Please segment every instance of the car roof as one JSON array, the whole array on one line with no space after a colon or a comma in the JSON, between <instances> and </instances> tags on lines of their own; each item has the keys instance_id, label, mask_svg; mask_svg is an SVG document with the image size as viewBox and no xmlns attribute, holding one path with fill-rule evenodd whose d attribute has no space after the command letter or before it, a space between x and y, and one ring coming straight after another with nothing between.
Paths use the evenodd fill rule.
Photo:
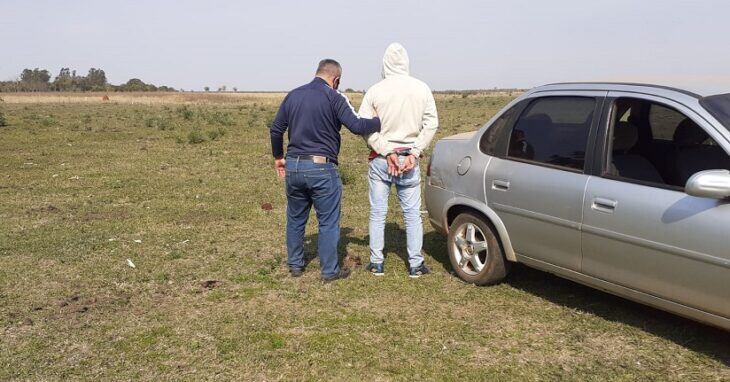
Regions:
<instances>
[{"instance_id":1,"label":"car roof","mask_svg":"<svg viewBox=\"0 0 730 382\"><path fill-rule=\"evenodd\" d=\"M635 92L654 95L671 98L678 96L690 97L696 99L700 99L703 97L696 93L682 89L669 86L651 84L637 83L611 82L567 82L563 83L556 83L540 86L530 90L528 93L547 91L570 90L588 90L611 91L620 91Z\"/></svg>"}]
</instances>

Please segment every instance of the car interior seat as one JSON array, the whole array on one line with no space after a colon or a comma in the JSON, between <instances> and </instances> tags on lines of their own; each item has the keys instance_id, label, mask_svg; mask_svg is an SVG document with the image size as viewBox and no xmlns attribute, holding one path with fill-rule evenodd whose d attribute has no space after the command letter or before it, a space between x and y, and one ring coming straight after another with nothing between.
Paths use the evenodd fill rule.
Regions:
<instances>
[{"instance_id":1,"label":"car interior seat","mask_svg":"<svg viewBox=\"0 0 730 382\"><path fill-rule=\"evenodd\" d=\"M710 138L709 134L689 118L685 118L678 125L673 136L673 140L675 147L671 160L673 167L671 183L683 187L688 179L694 174L703 170L727 168L730 167L730 159L720 146L714 145L709 145L704 143Z\"/></svg>"},{"instance_id":2,"label":"car interior seat","mask_svg":"<svg viewBox=\"0 0 730 382\"><path fill-rule=\"evenodd\" d=\"M553 123L551 118L547 114L541 113L529 116L519 121L513 130L510 141L509 154L511 156L531 160L535 158L535 151L531 142L544 142L550 138Z\"/></svg>"},{"instance_id":3,"label":"car interior seat","mask_svg":"<svg viewBox=\"0 0 730 382\"><path fill-rule=\"evenodd\" d=\"M634 153L630 153L630 150L636 146L639 138L638 128L634 125L628 122L617 122L614 127L613 135L612 158L610 173L616 175L627 178L657 183L664 183L663 179L655 167L651 162L642 156Z\"/></svg>"}]
</instances>

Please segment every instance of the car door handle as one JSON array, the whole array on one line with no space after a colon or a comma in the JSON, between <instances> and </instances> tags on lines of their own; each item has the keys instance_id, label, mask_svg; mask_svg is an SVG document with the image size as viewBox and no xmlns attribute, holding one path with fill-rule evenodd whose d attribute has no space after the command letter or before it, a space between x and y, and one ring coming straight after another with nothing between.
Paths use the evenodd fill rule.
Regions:
<instances>
[{"instance_id":1,"label":"car door handle","mask_svg":"<svg viewBox=\"0 0 730 382\"><path fill-rule=\"evenodd\" d=\"M618 203L617 201L610 199L598 197L593 199L591 208L597 211L607 213L613 213Z\"/></svg>"},{"instance_id":2,"label":"car door handle","mask_svg":"<svg viewBox=\"0 0 730 382\"><path fill-rule=\"evenodd\" d=\"M505 180L493 180L492 184L492 188L493 190L506 191L510 188L510 182Z\"/></svg>"}]
</instances>

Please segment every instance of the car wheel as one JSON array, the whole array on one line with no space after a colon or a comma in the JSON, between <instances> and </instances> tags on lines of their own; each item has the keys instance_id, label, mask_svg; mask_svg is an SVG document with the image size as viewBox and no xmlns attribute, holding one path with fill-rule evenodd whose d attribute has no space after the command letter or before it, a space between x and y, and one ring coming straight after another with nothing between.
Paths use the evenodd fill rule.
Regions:
<instances>
[{"instance_id":1,"label":"car wheel","mask_svg":"<svg viewBox=\"0 0 730 382\"><path fill-rule=\"evenodd\" d=\"M501 282L506 276L509 269L509 263L505 258L497 236L489 223L472 213L463 213L458 215L449 228L448 243L448 251L452 267L460 278L466 282L478 285L487 285Z\"/></svg>"}]
</instances>

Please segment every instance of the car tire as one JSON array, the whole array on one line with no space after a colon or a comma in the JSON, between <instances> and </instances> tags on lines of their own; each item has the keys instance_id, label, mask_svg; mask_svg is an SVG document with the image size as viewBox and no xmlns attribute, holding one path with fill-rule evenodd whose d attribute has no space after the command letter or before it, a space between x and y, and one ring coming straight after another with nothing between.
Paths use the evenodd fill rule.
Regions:
<instances>
[{"instance_id":1,"label":"car tire","mask_svg":"<svg viewBox=\"0 0 730 382\"><path fill-rule=\"evenodd\" d=\"M457 275L466 282L478 285L488 285L501 282L508 274L510 263L506 260L498 237L491 224L475 214L466 212L457 216L450 226L447 243L449 256L452 267Z\"/></svg>"}]
</instances>

